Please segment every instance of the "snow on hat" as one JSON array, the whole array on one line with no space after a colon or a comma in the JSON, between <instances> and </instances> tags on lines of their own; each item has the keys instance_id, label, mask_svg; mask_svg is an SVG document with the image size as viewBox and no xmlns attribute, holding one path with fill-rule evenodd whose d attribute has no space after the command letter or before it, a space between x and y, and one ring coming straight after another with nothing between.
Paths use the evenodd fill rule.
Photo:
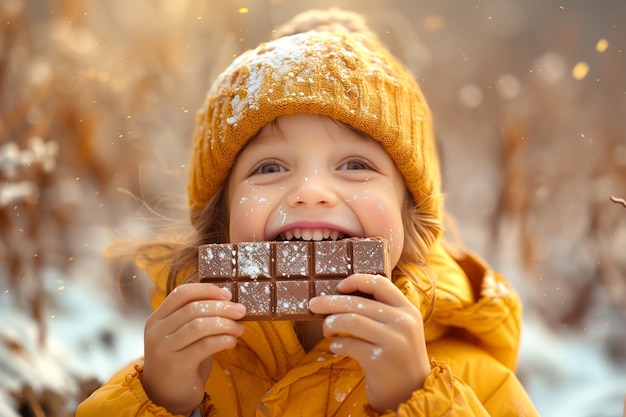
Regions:
<instances>
[{"instance_id":1,"label":"snow on hat","mask_svg":"<svg viewBox=\"0 0 626 417\"><path fill-rule=\"evenodd\" d=\"M394 58L365 24L362 17L353 13L332 9L327 11L309 11L296 16L293 20L277 30L277 38L239 55L216 80L208 92L203 108L199 111L194 135L188 192L192 223L196 223L203 208L225 182L240 150L262 127L282 115L305 113L328 116L368 135L380 143L396 164L421 212L437 219L442 218L439 163L432 130L430 110L417 83L398 60ZM436 237L441 232L433 225L432 234Z\"/></svg>"}]
</instances>

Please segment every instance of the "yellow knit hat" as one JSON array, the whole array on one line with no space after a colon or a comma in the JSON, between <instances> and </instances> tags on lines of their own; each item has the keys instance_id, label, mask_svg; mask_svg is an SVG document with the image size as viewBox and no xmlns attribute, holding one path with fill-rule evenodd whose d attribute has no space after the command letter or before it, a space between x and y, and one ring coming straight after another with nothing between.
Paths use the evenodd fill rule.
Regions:
<instances>
[{"instance_id":1,"label":"yellow knit hat","mask_svg":"<svg viewBox=\"0 0 626 417\"><path fill-rule=\"evenodd\" d=\"M208 92L205 103L198 115L194 137L188 191L192 223L196 223L200 212L225 181L239 151L264 125L283 115L307 113L327 116L351 126L381 143L396 164L421 212L442 219L442 205L439 164L432 129L430 110L415 80L365 25L361 15L336 10L305 12L277 31L279 37L239 56L217 79ZM436 238L440 232L434 227L431 231Z\"/></svg>"}]
</instances>

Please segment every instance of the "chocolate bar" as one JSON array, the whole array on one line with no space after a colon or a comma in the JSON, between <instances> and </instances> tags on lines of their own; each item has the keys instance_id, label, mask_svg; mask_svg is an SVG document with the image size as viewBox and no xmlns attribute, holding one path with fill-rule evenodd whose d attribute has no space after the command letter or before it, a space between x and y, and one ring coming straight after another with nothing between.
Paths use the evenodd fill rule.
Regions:
<instances>
[{"instance_id":1,"label":"chocolate bar","mask_svg":"<svg viewBox=\"0 0 626 417\"><path fill-rule=\"evenodd\" d=\"M199 247L198 269L201 282L209 282L229 289L233 295L233 301L246 305L247 313L243 320L306 320L323 318L323 316L314 314L308 309L308 301L314 296L340 294L337 289L338 282L344 278L357 273L377 274L391 277L388 241L378 238L350 238L338 241L271 241L245 242L237 244L206 244Z\"/></svg>"}]
</instances>

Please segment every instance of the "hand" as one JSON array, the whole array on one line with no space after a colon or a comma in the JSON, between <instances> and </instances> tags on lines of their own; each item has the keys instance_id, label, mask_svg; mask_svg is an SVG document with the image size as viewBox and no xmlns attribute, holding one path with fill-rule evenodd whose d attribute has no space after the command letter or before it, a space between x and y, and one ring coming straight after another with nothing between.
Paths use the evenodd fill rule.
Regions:
<instances>
[{"instance_id":1,"label":"hand","mask_svg":"<svg viewBox=\"0 0 626 417\"><path fill-rule=\"evenodd\" d=\"M342 280L337 287L342 294L349 294L357 291L374 296L373 300L353 295L340 295L322 296L311 299L309 305L310 310L315 313L328 315L323 324L324 336L334 338L330 349L335 353L349 356L358 361L365 374L367 395L370 406L381 413L390 408L394 410L403 402L409 399L414 391L420 389L431 370L426 347L422 317L418 309L410 303L398 288L387 277L365 274L357 274Z\"/></svg>"},{"instance_id":2,"label":"hand","mask_svg":"<svg viewBox=\"0 0 626 417\"><path fill-rule=\"evenodd\" d=\"M159 307L147 320L144 332L144 367L142 383L149 398L156 404L162 406L174 414L188 414L199 405L204 396L204 387L212 369L212 356L217 352L234 347L243 332L243 326L235 321L245 316L245 306L229 301L232 297L230 292L211 284L194 283L182 285L174 289Z\"/></svg>"}]
</instances>

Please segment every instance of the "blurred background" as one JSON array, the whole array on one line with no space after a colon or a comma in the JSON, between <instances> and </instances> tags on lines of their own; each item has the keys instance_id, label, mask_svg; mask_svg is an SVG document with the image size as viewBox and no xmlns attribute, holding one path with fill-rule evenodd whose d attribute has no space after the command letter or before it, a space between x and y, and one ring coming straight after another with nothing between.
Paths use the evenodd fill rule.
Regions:
<instances>
[{"instance_id":1,"label":"blurred background","mask_svg":"<svg viewBox=\"0 0 626 417\"><path fill-rule=\"evenodd\" d=\"M185 199L186 167L195 115L213 79L241 52L269 38L273 29L304 9L335 6L363 13L375 31L416 76L432 107L443 164L447 205L460 239L511 280L525 304L525 323L518 373L542 416L622 416L626 386L626 201L626 3L622 0L505 0L398 0L394 1L182 0L108 0L0 0L0 416L71 416L78 402L125 363L142 355L143 324L150 310L146 277L131 265L113 267L101 254L107 244L119 238L148 238L164 216L186 216L175 210Z\"/></svg>"}]
</instances>

